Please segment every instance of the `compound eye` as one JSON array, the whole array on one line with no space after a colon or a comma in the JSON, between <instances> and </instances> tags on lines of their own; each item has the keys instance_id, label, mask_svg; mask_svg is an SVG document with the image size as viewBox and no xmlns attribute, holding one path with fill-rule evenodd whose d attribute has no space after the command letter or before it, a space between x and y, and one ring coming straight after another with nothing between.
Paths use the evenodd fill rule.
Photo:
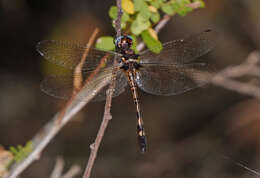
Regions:
<instances>
[{"instance_id":1,"label":"compound eye","mask_svg":"<svg viewBox=\"0 0 260 178\"><path fill-rule=\"evenodd\" d=\"M116 46L120 46L121 41L123 37L124 36L119 36L121 37L116 38L114 42Z\"/></svg>"}]
</instances>

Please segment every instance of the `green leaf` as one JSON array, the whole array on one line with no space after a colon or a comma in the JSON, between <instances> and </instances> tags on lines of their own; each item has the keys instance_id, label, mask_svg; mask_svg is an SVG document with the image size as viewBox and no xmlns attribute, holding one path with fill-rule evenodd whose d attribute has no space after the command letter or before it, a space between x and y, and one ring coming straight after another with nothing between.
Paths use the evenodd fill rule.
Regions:
<instances>
[{"instance_id":1,"label":"green leaf","mask_svg":"<svg viewBox=\"0 0 260 178\"><path fill-rule=\"evenodd\" d=\"M175 13L175 9L173 8L172 4L166 3L167 4L162 4L161 9L163 12L169 15L173 15Z\"/></svg>"},{"instance_id":2,"label":"green leaf","mask_svg":"<svg viewBox=\"0 0 260 178\"><path fill-rule=\"evenodd\" d=\"M136 20L134 20L131 26L131 31L133 34L138 35L143 31L147 29L151 26L151 24L149 20L150 19L147 19L139 13L137 16Z\"/></svg>"},{"instance_id":3,"label":"green leaf","mask_svg":"<svg viewBox=\"0 0 260 178\"><path fill-rule=\"evenodd\" d=\"M145 1L143 0L134 0L134 5L135 11L139 11L143 8L142 7L146 5Z\"/></svg>"},{"instance_id":4,"label":"green leaf","mask_svg":"<svg viewBox=\"0 0 260 178\"><path fill-rule=\"evenodd\" d=\"M159 2L159 4L162 4L168 0L155 0Z\"/></svg>"},{"instance_id":5,"label":"green leaf","mask_svg":"<svg viewBox=\"0 0 260 178\"><path fill-rule=\"evenodd\" d=\"M126 28L126 24L130 19L130 17L128 13L123 10L123 14L121 18L121 28L124 29ZM116 20L117 16L117 7L115 6L111 6L110 10L109 11L109 15L112 20ZM112 26L115 27L115 25L116 24L112 23Z\"/></svg>"},{"instance_id":6,"label":"green leaf","mask_svg":"<svg viewBox=\"0 0 260 178\"><path fill-rule=\"evenodd\" d=\"M174 11L176 11L179 15L184 16L189 12L190 12L194 9L191 9L193 8L186 6L191 3L190 0L177 0L172 3L172 8L173 6Z\"/></svg>"},{"instance_id":7,"label":"green leaf","mask_svg":"<svg viewBox=\"0 0 260 178\"><path fill-rule=\"evenodd\" d=\"M32 143L30 140L29 143L28 141L24 147L20 145L17 146L17 148L11 146L9 150L11 151L14 156L13 160L14 159L17 162L19 162L25 159L32 151Z\"/></svg>"},{"instance_id":8,"label":"green leaf","mask_svg":"<svg viewBox=\"0 0 260 178\"><path fill-rule=\"evenodd\" d=\"M124 29L126 28L126 22L121 21L121 28Z\"/></svg>"},{"instance_id":9,"label":"green leaf","mask_svg":"<svg viewBox=\"0 0 260 178\"><path fill-rule=\"evenodd\" d=\"M160 52L162 49L162 45L160 41L153 38L149 32L150 31L146 30L142 32L141 35L142 38L145 44L152 52L156 53L160 53Z\"/></svg>"},{"instance_id":10,"label":"green leaf","mask_svg":"<svg viewBox=\"0 0 260 178\"><path fill-rule=\"evenodd\" d=\"M129 14L124 11L123 10L123 14L121 20L122 22L126 22L129 21L130 17Z\"/></svg>"},{"instance_id":11,"label":"green leaf","mask_svg":"<svg viewBox=\"0 0 260 178\"><path fill-rule=\"evenodd\" d=\"M115 20L117 17L117 7L115 6L111 6L109 10L109 15L111 19Z\"/></svg>"},{"instance_id":12,"label":"green leaf","mask_svg":"<svg viewBox=\"0 0 260 178\"><path fill-rule=\"evenodd\" d=\"M13 154L17 154L18 152L18 151L15 147L11 146L9 149Z\"/></svg>"},{"instance_id":13,"label":"green leaf","mask_svg":"<svg viewBox=\"0 0 260 178\"><path fill-rule=\"evenodd\" d=\"M157 0L150 2L150 5L158 9L160 6L160 2Z\"/></svg>"},{"instance_id":14,"label":"green leaf","mask_svg":"<svg viewBox=\"0 0 260 178\"><path fill-rule=\"evenodd\" d=\"M114 38L110 36L105 36L98 38L96 42L96 46L95 47L102 50L113 50L115 49Z\"/></svg>"},{"instance_id":15,"label":"green leaf","mask_svg":"<svg viewBox=\"0 0 260 178\"><path fill-rule=\"evenodd\" d=\"M155 12L157 13L152 13L151 15L151 19L153 23L157 23L160 19L160 15L159 12Z\"/></svg>"},{"instance_id":16,"label":"green leaf","mask_svg":"<svg viewBox=\"0 0 260 178\"><path fill-rule=\"evenodd\" d=\"M148 7L147 5L146 7L145 7L139 12L140 16L141 16L146 20L148 20L151 16L151 12Z\"/></svg>"}]
</instances>

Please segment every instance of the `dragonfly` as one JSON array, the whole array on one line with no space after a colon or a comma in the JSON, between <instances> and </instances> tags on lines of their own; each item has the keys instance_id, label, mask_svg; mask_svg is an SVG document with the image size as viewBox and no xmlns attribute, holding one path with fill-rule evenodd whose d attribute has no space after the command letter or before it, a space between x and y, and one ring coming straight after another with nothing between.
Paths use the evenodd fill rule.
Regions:
<instances>
[{"instance_id":1,"label":"dragonfly","mask_svg":"<svg viewBox=\"0 0 260 178\"><path fill-rule=\"evenodd\" d=\"M205 73L212 74L212 69L206 62L198 62L197 59L212 50L215 44L216 34L213 30L207 30L190 36L186 38L172 41L162 44L163 48L159 54L157 54L148 49L138 54L132 49L133 41L132 37L128 35L123 35L115 39L115 51L108 51L79 45L74 43L61 41L49 40L39 42L36 47L41 56L53 63L73 71L79 63L86 48L90 48L82 69L83 76L87 76L95 70L99 64L102 57L107 56L105 66L100 70L101 75L93 84L101 81L113 72L113 70L117 69L115 76L116 81L114 90L113 97L117 96L124 92L127 85L130 86L137 113L137 139L141 152L145 152L147 148L147 142L137 89L138 88L145 92L150 94L168 96L180 94L204 85L209 82L200 74ZM78 76L72 73L71 75L56 75L50 76L44 79L41 84L42 91L52 96L65 99L70 97L73 89L73 79ZM95 102L106 99L106 91L109 85L108 83L94 98ZM114 64L115 55L118 63Z\"/></svg>"}]
</instances>

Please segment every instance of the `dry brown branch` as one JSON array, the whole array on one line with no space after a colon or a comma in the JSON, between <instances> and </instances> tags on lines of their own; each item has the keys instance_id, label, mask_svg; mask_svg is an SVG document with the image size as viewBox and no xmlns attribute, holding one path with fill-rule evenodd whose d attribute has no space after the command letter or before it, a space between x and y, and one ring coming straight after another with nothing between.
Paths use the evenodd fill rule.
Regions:
<instances>
[{"instance_id":1,"label":"dry brown branch","mask_svg":"<svg viewBox=\"0 0 260 178\"><path fill-rule=\"evenodd\" d=\"M32 152L22 161L13 165L12 166L7 177L10 178L16 178L20 174L31 164L35 161L39 159L42 151L61 129L66 124L72 119L72 117L80 111L99 91L111 81L112 74L106 74L105 78L101 71L98 75L92 76L92 80L89 80L88 85L84 85L77 95L73 96L63 110L55 115L52 120L45 125L43 129L36 134L32 140ZM62 118L58 125L57 122L61 116L62 114ZM104 80L100 81L101 77Z\"/></svg>"},{"instance_id":2,"label":"dry brown branch","mask_svg":"<svg viewBox=\"0 0 260 178\"><path fill-rule=\"evenodd\" d=\"M211 83L221 87L235 91L242 94L250 95L255 97L260 98L260 86L258 86L251 81L247 82L242 82L235 79L243 76L260 77L260 67L258 66L260 59L260 53L259 51L255 51L251 53L250 53L245 62L238 66L229 67L218 73L214 75L211 79Z\"/></svg>"}]
</instances>

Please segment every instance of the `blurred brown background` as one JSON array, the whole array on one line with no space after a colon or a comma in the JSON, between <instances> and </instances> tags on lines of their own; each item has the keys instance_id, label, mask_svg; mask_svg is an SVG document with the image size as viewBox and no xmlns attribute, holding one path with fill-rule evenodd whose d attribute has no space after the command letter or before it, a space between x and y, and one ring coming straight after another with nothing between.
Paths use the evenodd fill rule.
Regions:
<instances>
[{"instance_id":1,"label":"blurred brown background","mask_svg":"<svg viewBox=\"0 0 260 178\"><path fill-rule=\"evenodd\" d=\"M102 143L92 174L92 178L174 178L205 178L258 177L254 174L236 165L231 159L235 160L253 169L260 171L260 103L257 99L241 95L212 85L207 86L178 96L165 97L153 96L140 91L141 103L146 130L148 137L148 153L140 154L136 141L136 113L130 90L113 100L112 110L113 118L110 123ZM52 117L65 103L41 92L39 86L49 65L35 50L35 45L40 41L46 39L69 39L87 41L95 27L99 27L101 31L98 35L114 35L114 30L107 14L109 7L116 1L67 0L45 1L21 0L0 0L0 134L0 144L6 147L24 144L32 138ZM162 42L177 39L209 28L216 30L219 34L216 48L203 58L214 64L218 69L242 63L250 52L260 47L260 0L208 0L205 9L196 10L185 17L175 16L161 32L159 36ZM55 163L55 159L59 154L65 158L67 168L73 164L80 164L84 169L90 152L89 146L95 138L103 114L104 102L88 104L55 138L43 153L41 159L32 165L22 174L21 178L44 178L49 177Z\"/></svg>"}]
</instances>

